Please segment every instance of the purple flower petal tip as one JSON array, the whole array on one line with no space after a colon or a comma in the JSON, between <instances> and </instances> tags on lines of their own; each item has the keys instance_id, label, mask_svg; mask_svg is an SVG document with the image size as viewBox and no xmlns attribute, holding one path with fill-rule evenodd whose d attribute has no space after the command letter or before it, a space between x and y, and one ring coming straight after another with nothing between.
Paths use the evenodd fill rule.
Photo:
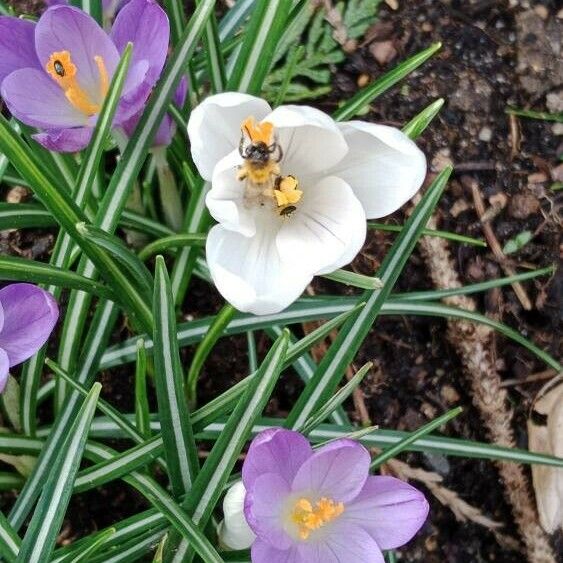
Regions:
<instances>
[{"instance_id":1,"label":"purple flower petal tip","mask_svg":"<svg viewBox=\"0 0 563 563\"><path fill-rule=\"evenodd\" d=\"M258 434L251 444L242 471L246 495L244 503L245 520L256 536L252 549L252 563L384 563L382 551L403 545L411 539L426 521L429 508L424 495L412 486L392 477L369 475L370 455L363 446L349 439L335 440L314 451L300 433L279 428L272 428Z\"/></svg>"},{"instance_id":2,"label":"purple flower petal tip","mask_svg":"<svg viewBox=\"0 0 563 563\"><path fill-rule=\"evenodd\" d=\"M9 367L13 367L34 355L46 342L55 327L59 314L58 306L52 295L44 290L34 285L25 283L15 283L7 286L0 290L0 347L7 356Z\"/></svg>"}]
</instances>

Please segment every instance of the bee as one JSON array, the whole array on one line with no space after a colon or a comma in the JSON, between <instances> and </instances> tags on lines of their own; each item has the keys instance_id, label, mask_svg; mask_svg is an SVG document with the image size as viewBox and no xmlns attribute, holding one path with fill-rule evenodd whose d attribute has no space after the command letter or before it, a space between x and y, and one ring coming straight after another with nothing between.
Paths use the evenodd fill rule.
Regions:
<instances>
[{"instance_id":1,"label":"bee","mask_svg":"<svg viewBox=\"0 0 563 563\"><path fill-rule=\"evenodd\" d=\"M281 173L279 163L283 157L283 152L280 145L274 138L273 124L268 122L256 123L253 117L248 117L241 126L242 134L239 146L239 153L243 160L243 164L239 167L238 180L246 180L246 197L252 199L261 198L261 196L272 197L275 184Z\"/></svg>"}]
</instances>

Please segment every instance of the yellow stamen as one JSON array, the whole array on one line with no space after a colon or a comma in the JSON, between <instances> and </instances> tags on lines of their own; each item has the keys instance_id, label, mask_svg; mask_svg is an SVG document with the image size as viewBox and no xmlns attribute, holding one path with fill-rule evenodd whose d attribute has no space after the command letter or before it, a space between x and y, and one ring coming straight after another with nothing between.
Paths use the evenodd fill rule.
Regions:
<instances>
[{"instance_id":1,"label":"yellow stamen","mask_svg":"<svg viewBox=\"0 0 563 563\"><path fill-rule=\"evenodd\" d=\"M296 204L301 200L303 193L301 190L297 189L298 185L298 182L296 178L292 176L283 176L279 181L277 185L277 189L274 190L274 194L278 207L283 207Z\"/></svg>"},{"instance_id":2,"label":"yellow stamen","mask_svg":"<svg viewBox=\"0 0 563 563\"><path fill-rule=\"evenodd\" d=\"M84 114L89 116L98 113L100 109L100 105L93 102L87 93L82 89L77 80L77 69L73 62L69 51L52 52L46 67L46 71L64 91L66 97L73 106ZM109 79L103 58L95 55L94 59L100 75L100 93L102 100L107 93L109 86Z\"/></svg>"},{"instance_id":3,"label":"yellow stamen","mask_svg":"<svg viewBox=\"0 0 563 563\"><path fill-rule=\"evenodd\" d=\"M336 503L331 499L323 497L313 505L307 498L299 498L294 505L291 515L292 522L297 525L297 533L300 539L307 540L312 532L322 527L341 515L344 511L344 503Z\"/></svg>"},{"instance_id":4,"label":"yellow stamen","mask_svg":"<svg viewBox=\"0 0 563 563\"><path fill-rule=\"evenodd\" d=\"M274 128L273 124L269 122L256 123L254 117L250 116L244 121L241 128L249 137L251 141L255 143L260 142L270 145L272 141L273 130Z\"/></svg>"},{"instance_id":5,"label":"yellow stamen","mask_svg":"<svg viewBox=\"0 0 563 563\"><path fill-rule=\"evenodd\" d=\"M94 59L97 66L100 77L100 95L103 100L108 93L109 87L109 79L106 67L103 58L100 56L95 56Z\"/></svg>"}]
</instances>

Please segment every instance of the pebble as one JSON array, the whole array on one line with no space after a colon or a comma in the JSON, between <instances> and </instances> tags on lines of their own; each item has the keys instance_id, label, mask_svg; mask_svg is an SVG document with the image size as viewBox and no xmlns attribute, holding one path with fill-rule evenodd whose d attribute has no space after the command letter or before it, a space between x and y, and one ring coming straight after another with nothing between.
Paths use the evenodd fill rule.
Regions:
<instances>
[{"instance_id":1,"label":"pebble","mask_svg":"<svg viewBox=\"0 0 563 563\"><path fill-rule=\"evenodd\" d=\"M483 127L480 131L478 136L480 141L486 142L490 142L492 138L492 132L491 128L487 127Z\"/></svg>"}]
</instances>

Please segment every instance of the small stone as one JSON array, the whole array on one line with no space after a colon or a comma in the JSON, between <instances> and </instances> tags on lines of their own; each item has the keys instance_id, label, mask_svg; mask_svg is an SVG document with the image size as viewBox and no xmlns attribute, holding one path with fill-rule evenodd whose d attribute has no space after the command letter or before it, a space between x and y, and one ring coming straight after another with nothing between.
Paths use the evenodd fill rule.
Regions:
<instances>
[{"instance_id":1,"label":"small stone","mask_svg":"<svg viewBox=\"0 0 563 563\"><path fill-rule=\"evenodd\" d=\"M508 202L508 197L502 192L498 192L500 193L495 194L490 197L489 198L489 202L492 206L500 209L504 209L506 206Z\"/></svg>"},{"instance_id":2,"label":"small stone","mask_svg":"<svg viewBox=\"0 0 563 563\"><path fill-rule=\"evenodd\" d=\"M25 187L21 186L15 186L9 191L6 197L6 202L13 204L21 203L28 195L28 191Z\"/></svg>"},{"instance_id":3,"label":"small stone","mask_svg":"<svg viewBox=\"0 0 563 563\"><path fill-rule=\"evenodd\" d=\"M451 405L456 403L460 401L460 396L456 390L452 386L448 385L445 385L441 388L440 393L442 398L446 403Z\"/></svg>"},{"instance_id":4,"label":"small stone","mask_svg":"<svg viewBox=\"0 0 563 563\"><path fill-rule=\"evenodd\" d=\"M547 182L548 179L546 174L542 172L537 172L529 175L528 175L527 179L530 184L538 184Z\"/></svg>"},{"instance_id":5,"label":"small stone","mask_svg":"<svg viewBox=\"0 0 563 563\"><path fill-rule=\"evenodd\" d=\"M385 0L385 3L393 10L398 10L399 6L399 4L398 0Z\"/></svg>"},{"instance_id":6,"label":"small stone","mask_svg":"<svg viewBox=\"0 0 563 563\"><path fill-rule=\"evenodd\" d=\"M487 127L483 127L480 131L478 136L480 141L486 142L490 142L492 138L492 132L491 128Z\"/></svg>"},{"instance_id":7,"label":"small stone","mask_svg":"<svg viewBox=\"0 0 563 563\"><path fill-rule=\"evenodd\" d=\"M538 212L540 208L540 204L537 198L530 193L525 193L521 194L516 194L510 201L508 211L511 216L517 219L524 219Z\"/></svg>"},{"instance_id":8,"label":"small stone","mask_svg":"<svg viewBox=\"0 0 563 563\"><path fill-rule=\"evenodd\" d=\"M392 40L385 40L372 43L369 49L371 53L375 59L380 65L384 65L392 61L398 54Z\"/></svg>"},{"instance_id":9,"label":"small stone","mask_svg":"<svg viewBox=\"0 0 563 563\"><path fill-rule=\"evenodd\" d=\"M540 4L534 7L534 12L544 20L547 20L549 13L548 9L543 5Z\"/></svg>"},{"instance_id":10,"label":"small stone","mask_svg":"<svg viewBox=\"0 0 563 563\"><path fill-rule=\"evenodd\" d=\"M362 88L368 85L370 81L370 77L367 73L363 73L358 77L357 82L358 88Z\"/></svg>"},{"instance_id":11,"label":"small stone","mask_svg":"<svg viewBox=\"0 0 563 563\"><path fill-rule=\"evenodd\" d=\"M555 136L562 136L563 134L563 123L555 123L552 127L552 131Z\"/></svg>"},{"instance_id":12,"label":"small stone","mask_svg":"<svg viewBox=\"0 0 563 563\"><path fill-rule=\"evenodd\" d=\"M423 22L421 27L422 31L427 33L432 32L434 28L432 24L430 22L424 21L426 22Z\"/></svg>"},{"instance_id":13,"label":"small stone","mask_svg":"<svg viewBox=\"0 0 563 563\"><path fill-rule=\"evenodd\" d=\"M448 166L452 166L453 162L451 157L451 153L449 148L442 148L437 152L432 160L431 164L433 171L439 172Z\"/></svg>"},{"instance_id":14,"label":"small stone","mask_svg":"<svg viewBox=\"0 0 563 563\"><path fill-rule=\"evenodd\" d=\"M465 199L458 199L451 208L450 210L450 214L455 218L456 218L462 213L470 209L470 207L468 203Z\"/></svg>"}]
</instances>

